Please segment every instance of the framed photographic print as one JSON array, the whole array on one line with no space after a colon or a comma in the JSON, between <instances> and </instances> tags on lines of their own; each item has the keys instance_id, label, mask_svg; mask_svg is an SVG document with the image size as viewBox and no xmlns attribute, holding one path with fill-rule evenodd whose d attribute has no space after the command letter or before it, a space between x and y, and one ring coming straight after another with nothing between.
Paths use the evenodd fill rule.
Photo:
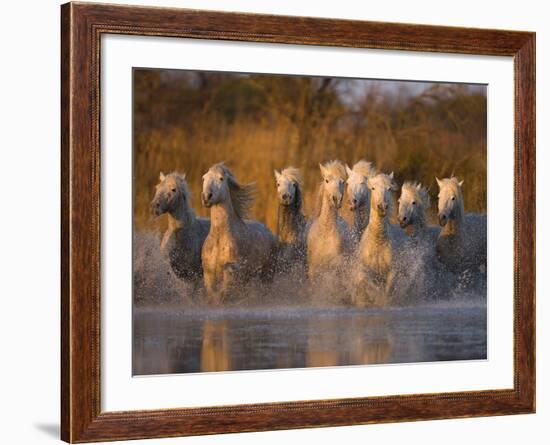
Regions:
<instances>
[{"instance_id":1,"label":"framed photographic print","mask_svg":"<svg viewBox=\"0 0 550 445\"><path fill-rule=\"evenodd\" d=\"M84 442L527 413L535 411L535 33L127 6L69 3L62 6L62 246L62 440Z\"/></svg>"}]
</instances>

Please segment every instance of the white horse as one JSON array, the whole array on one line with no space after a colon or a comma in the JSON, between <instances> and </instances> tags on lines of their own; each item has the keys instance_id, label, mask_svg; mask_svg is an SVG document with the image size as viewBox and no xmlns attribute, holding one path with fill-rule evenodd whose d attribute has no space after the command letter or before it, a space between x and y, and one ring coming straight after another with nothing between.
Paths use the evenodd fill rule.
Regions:
<instances>
[{"instance_id":1,"label":"white horse","mask_svg":"<svg viewBox=\"0 0 550 445\"><path fill-rule=\"evenodd\" d=\"M424 299L432 297L440 291L443 283L448 281L436 256L436 243L440 230L438 226L428 225L426 214L430 206L430 199L427 189L419 183L408 181L403 184L399 200L398 219L400 226L408 236L398 259L396 279L398 283L395 287L398 292L397 299L402 301Z\"/></svg>"},{"instance_id":2,"label":"white horse","mask_svg":"<svg viewBox=\"0 0 550 445\"><path fill-rule=\"evenodd\" d=\"M202 202L205 207L210 208L211 218L211 227L202 249L202 262L204 274L204 281L209 301L218 305L232 290L235 285L244 283L246 279L256 275L265 276L271 269L276 240L272 233L261 222L245 220L253 201L253 184L241 185L230 170L221 162L211 167L203 177Z\"/></svg>"},{"instance_id":3,"label":"white horse","mask_svg":"<svg viewBox=\"0 0 550 445\"><path fill-rule=\"evenodd\" d=\"M442 228L437 241L437 251L439 259L454 273L462 273L466 271L485 273L487 258L487 226L486 215L478 214L465 214L464 209L462 187L464 181L460 181L454 176L450 178L440 179L436 178L439 187L438 208L439 223Z\"/></svg>"},{"instance_id":4,"label":"white horse","mask_svg":"<svg viewBox=\"0 0 550 445\"><path fill-rule=\"evenodd\" d=\"M199 279L202 275L201 252L204 241L208 233L210 226L209 220L204 218L197 218L191 206L191 195L184 175L175 172L165 175L161 172L159 177L160 183L156 185L156 190L154 198L151 203L151 210L157 217L165 213L168 218L168 227L162 238L160 248L163 255L168 259L173 271L179 278L192 281Z\"/></svg>"},{"instance_id":5,"label":"white horse","mask_svg":"<svg viewBox=\"0 0 550 445\"><path fill-rule=\"evenodd\" d=\"M392 193L398 189L393 177L393 172L389 175L380 173L368 179L368 185L371 190L370 217L369 222L361 238L357 255L358 262L353 279L352 303L359 306L384 306L388 304L390 295L392 291L395 272L394 267L396 253L404 241L397 231L391 228L389 218L392 212L393 204Z\"/></svg>"},{"instance_id":6,"label":"white horse","mask_svg":"<svg viewBox=\"0 0 550 445\"><path fill-rule=\"evenodd\" d=\"M279 205L278 209L277 234L279 242L279 252L278 259L282 270L288 271L297 265L304 266L305 262L306 240L306 227L307 223L302 211L302 180L299 170L293 167L288 167L279 172L275 169L274 173L276 182Z\"/></svg>"},{"instance_id":7,"label":"white horse","mask_svg":"<svg viewBox=\"0 0 550 445\"><path fill-rule=\"evenodd\" d=\"M401 195L398 201L399 205L398 212L398 221L402 229L410 236L413 241L424 244L427 243L435 247L435 243L440 231L439 227L427 225L426 214L430 206L430 199L427 189L419 183L408 181L403 184L401 191Z\"/></svg>"},{"instance_id":8,"label":"white horse","mask_svg":"<svg viewBox=\"0 0 550 445\"><path fill-rule=\"evenodd\" d=\"M375 175L375 170L372 163L361 160L350 169L346 164L346 171L348 176L347 181L347 188L349 209L353 212L352 234L358 243L361 238L362 234L369 222L370 206L370 190L367 183L368 178Z\"/></svg>"},{"instance_id":9,"label":"white horse","mask_svg":"<svg viewBox=\"0 0 550 445\"><path fill-rule=\"evenodd\" d=\"M307 235L307 250L308 276L312 278L317 277L324 272L336 271L341 267L342 262L349 253L352 246L352 236L348 225L338 212L342 203L346 178L345 166L339 161L330 161L323 165L319 165L323 179L319 191L319 213L309 229Z\"/></svg>"}]
</instances>

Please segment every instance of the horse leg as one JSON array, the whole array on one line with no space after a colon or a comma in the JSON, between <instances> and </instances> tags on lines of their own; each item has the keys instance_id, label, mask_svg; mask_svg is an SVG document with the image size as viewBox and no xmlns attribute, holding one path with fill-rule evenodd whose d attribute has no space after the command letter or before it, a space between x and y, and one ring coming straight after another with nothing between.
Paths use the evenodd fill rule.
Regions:
<instances>
[{"instance_id":1,"label":"horse leg","mask_svg":"<svg viewBox=\"0 0 550 445\"><path fill-rule=\"evenodd\" d=\"M352 294L353 304L362 308L370 306L378 306L379 296L381 292L378 280L370 270L363 270L356 273L356 277L354 281L354 288Z\"/></svg>"},{"instance_id":2,"label":"horse leg","mask_svg":"<svg viewBox=\"0 0 550 445\"><path fill-rule=\"evenodd\" d=\"M241 265L237 263L228 263L223 266L222 281L220 288L220 302L222 302L226 297L231 295L235 287L238 282L238 276L241 270Z\"/></svg>"},{"instance_id":3,"label":"horse leg","mask_svg":"<svg viewBox=\"0 0 550 445\"><path fill-rule=\"evenodd\" d=\"M208 303L213 304L218 304L220 301L219 295L217 291L216 280L216 276L213 272L205 270L203 276L204 286L206 293Z\"/></svg>"},{"instance_id":4,"label":"horse leg","mask_svg":"<svg viewBox=\"0 0 550 445\"><path fill-rule=\"evenodd\" d=\"M383 292L379 292L378 298L376 304L376 305L381 307L383 306L387 306L391 296L395 289L395 272L391 269L387 274L386 281Z\"/></svg>"}]
</instances>

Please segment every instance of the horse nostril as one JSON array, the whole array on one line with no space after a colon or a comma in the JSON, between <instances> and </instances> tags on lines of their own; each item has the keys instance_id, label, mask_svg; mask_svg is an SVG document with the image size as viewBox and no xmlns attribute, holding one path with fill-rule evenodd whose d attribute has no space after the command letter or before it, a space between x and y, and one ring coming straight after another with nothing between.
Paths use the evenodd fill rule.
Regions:
<instances>
[{"instance_id":1,"label":"horse nostril","mask_svg":"<svg viewBox=\"0 0 550 445\"><path fill-rule=\"evenodd\" d=\"M212 193L208 193L207 198L208 200L212 198Z\"/></svg>"},{"instance_id":2,"label":"horse nostril","mask_svg":"<svg viewBox=\"0 0 550 445\"><path fill-rule=\"evenodd\" d=\"M405 215L402 219L403 221L407 221L407 217Z\"/></svg>"},{"instance_id":3,"label":"horse nostril","mask_svg":"<svg viewBox=\"0 0 550 445\"><path fill-rule=\"evenodd\" d=\"M289 195L285 193L285 194L282 195L282 198L286 200L287 199L289 198Z\"/></svg>"}]
</instances>

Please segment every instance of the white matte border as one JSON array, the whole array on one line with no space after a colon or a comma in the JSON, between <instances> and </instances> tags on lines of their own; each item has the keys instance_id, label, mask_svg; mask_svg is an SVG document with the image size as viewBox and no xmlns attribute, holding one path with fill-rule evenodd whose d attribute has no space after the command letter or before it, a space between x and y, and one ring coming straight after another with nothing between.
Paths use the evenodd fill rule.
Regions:
<instances>
[{"instance_id":1,"label":"white matte border","mask_svg":"<svg viewBox=\"0 0 550 445\"><path fill-rule=\"evenodd\" d=\"M513 58L321 47L132 36L104 35L102 39L101 82L101 216L101 284L101 389L102 411L194 407L233 404L475 390L513 388L513 172L514 155L513 120ZM380 365L158 376L133 378L131 374L132 312L132 67L139 67L318 75L383 79L404 79L488 84L488 360L484 361Z\"/></svg>"}]
</instances>

